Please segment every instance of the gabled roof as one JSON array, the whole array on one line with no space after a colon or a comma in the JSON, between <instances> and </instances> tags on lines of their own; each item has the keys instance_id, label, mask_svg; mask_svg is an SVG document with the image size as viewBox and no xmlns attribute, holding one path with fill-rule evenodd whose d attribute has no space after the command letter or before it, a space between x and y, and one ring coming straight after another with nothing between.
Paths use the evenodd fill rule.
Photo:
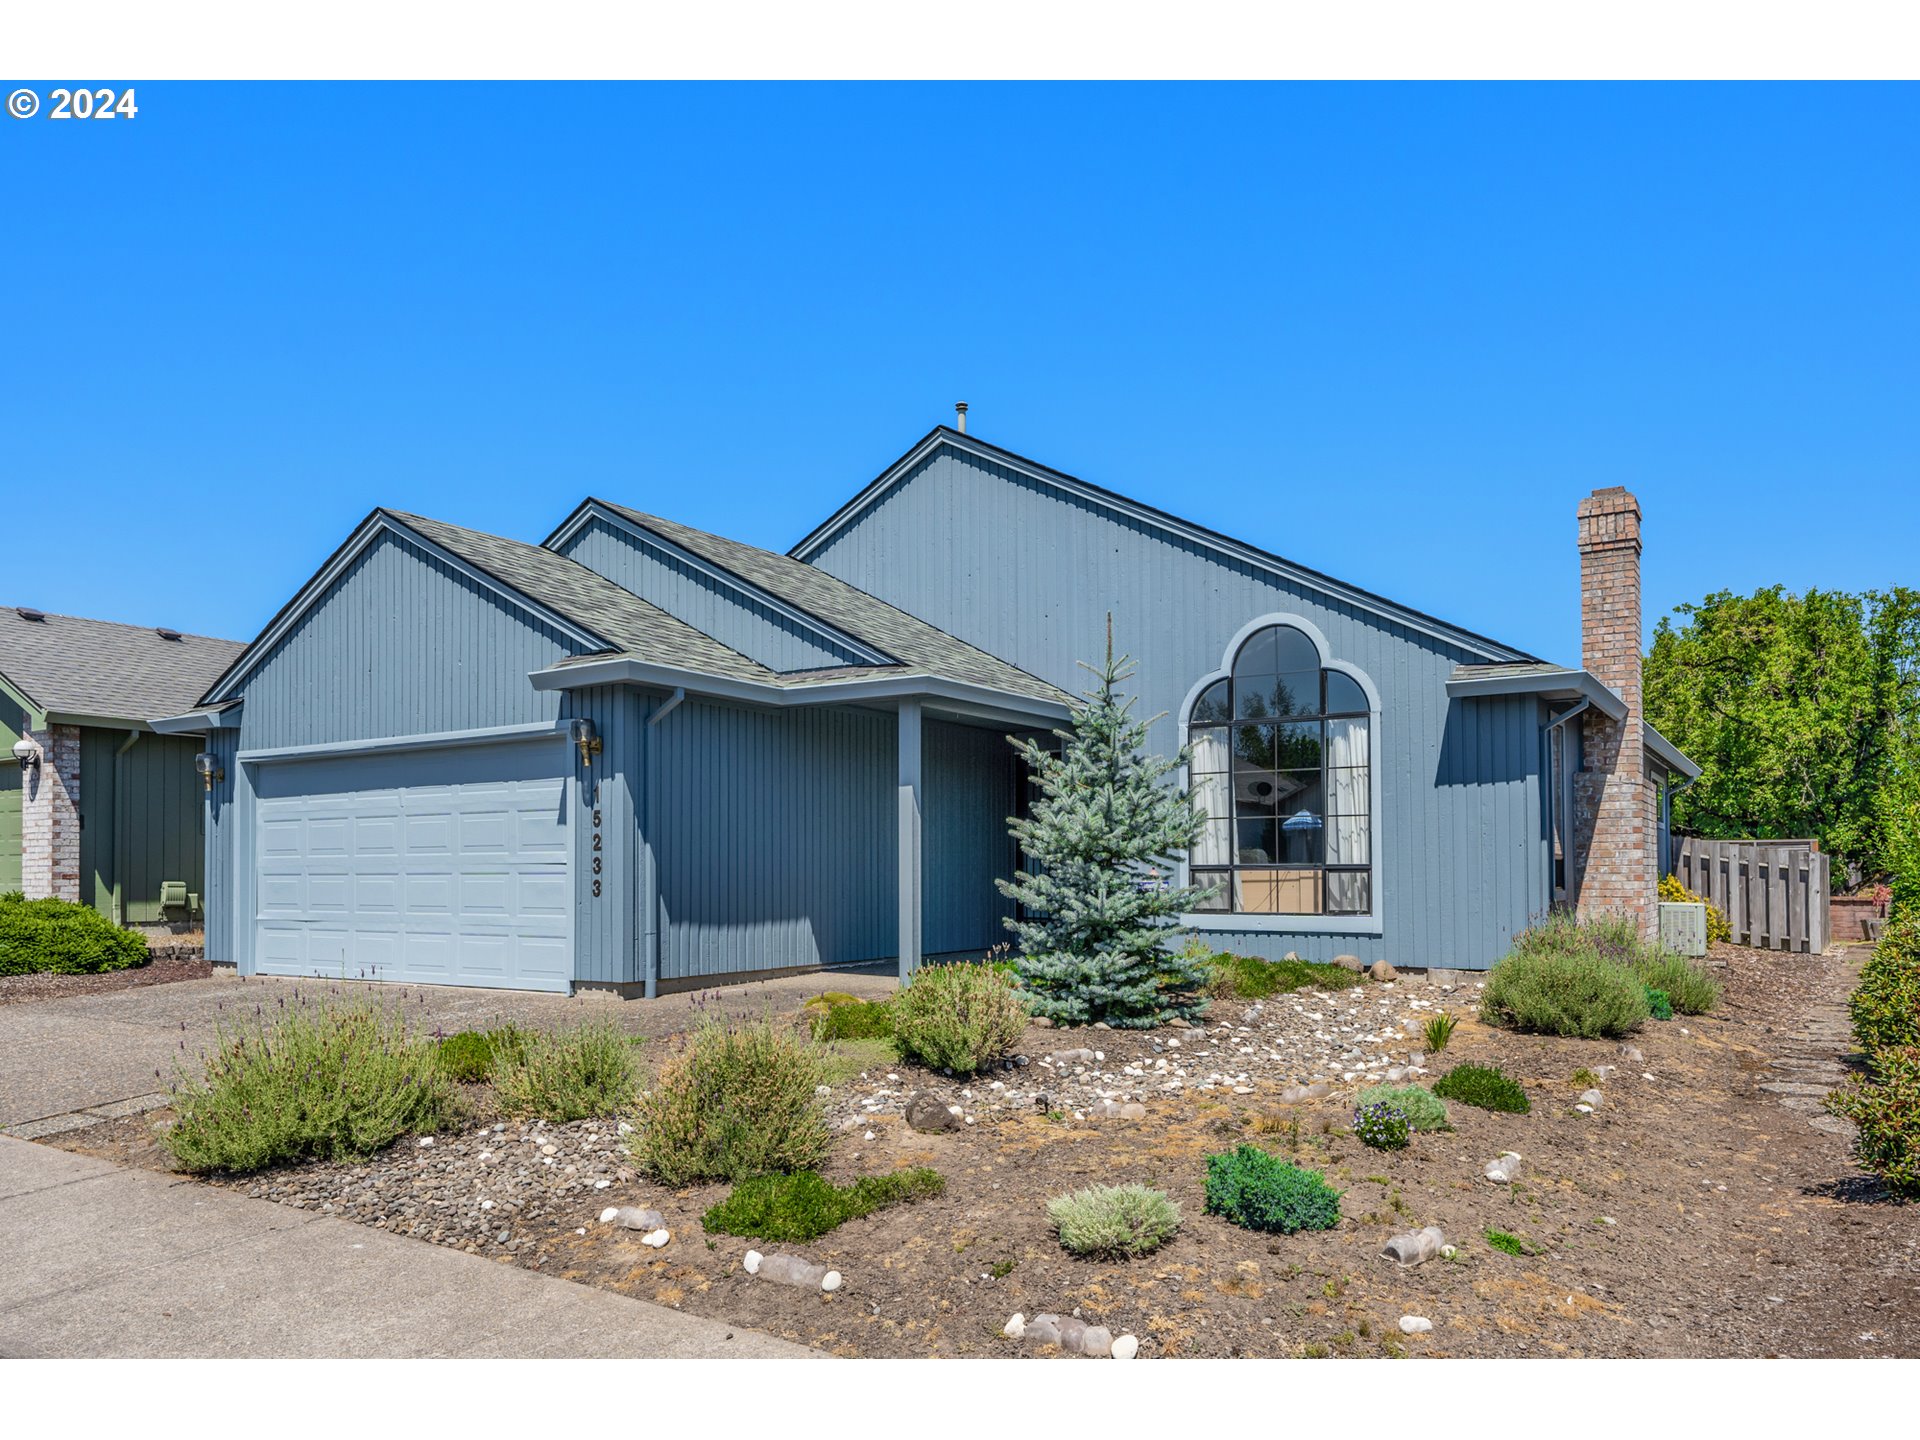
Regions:
<instances>
[{"instance_id":1,"label":"gabled roof","mask_svg":"<svg viewBox=\"0 0 1920 1440\"><path fill-rule=\"evenodd\" d=\"M244 648L239 642L146 627L38 612L23 608L0 610L0 678L38 713L66 722L107 721L141 725L189 706Z\"/></svg>"},{"instance_id":2,"label":"gabled roof","mask_svg":"<svg viewBox=\"0 0 1920 1440\"><path fill-rule=\"evenodd\" d=\"M1451 673L1446 688L1450 697L1461 698L1525 694L1544 700L1585 700L1617 722L1628 713L1624 700L1589 671L1539 662L1522 664L1457 665ZM1654 760L1665 769L1691 780L1701 775L1701 768L1669 741L1651 723L1643 721L1643 745Z\"/></svg>"},{"instance_id":3,"label":"gabled roof","mask_svg":"<svg viewBox=\"0 0 1920 1440\"><path fill-rule=\"evenodd\" d=\"M996 694L1043 704L1043 714L1064 713L1067 696L1033 677L962 646L985 664L940 668L931 643L911 646L918 656L899 656L901 663L849 666L788 673L776 673L579 563L552 550L403 512L376 509L200 698L204 708L232 703L246 677L361 553L383 534L393 534L426 551L568 635L582 650L531 677L540 689L625 681L687 688L773 704L890 699L923 693L991 710ZM181 729L206 729L206 715L188 715L191 699L172 707ZM731 544L678 527L691 538Z\"/></svg>"},{"instance_id":4,"label":"gabled roof","mask_svg":"<svg viewBox=\"0 0 1920 1440\"><path fill-rule=\"evenodd\" d=\"M361 552L383 534L392 534L443 559L546 620L590 653L647 653L677 666L744 679L760 679L770 671L576 562L543 548L395 510L376 509L204 694L203 704L230 699L245 678Z\"/></svg>"},{"instance_id":5,"label":"gabled roof","mask_svg":"<svg viewBox=\"0 0 1920 1440\"><path fill-rule=\"evenodd\" d=\"M1484 656L1489 661L1533 661L1536 657L1208 528L1052 468L941 424L937 426L824 522L790 549L789 556L800 561L810 561L825 545L942 447L1014 470L1030 480L1204 548L1265 571L1392 622Z\"/></svg>"},{"instance_id":6,"label":"gabled roof","mask_svg":"<svg viewBox=\"0 0 1920 1440\"><path fill-rule=\"evenodd\" d=\"M914 616L804 562L607 501L589 499L582 508L596 507L738 578L747 585L895 662L901 672L946 677L1049 703L1072 703L1073 698L1048 682L967 643ZM819 683L806 677L829 672L800 672L782 677L787 684ZM875 674L882 667L835 667L850 676ZM571 528L571 519L549 541Z\"/></svg>"}]
</instances>

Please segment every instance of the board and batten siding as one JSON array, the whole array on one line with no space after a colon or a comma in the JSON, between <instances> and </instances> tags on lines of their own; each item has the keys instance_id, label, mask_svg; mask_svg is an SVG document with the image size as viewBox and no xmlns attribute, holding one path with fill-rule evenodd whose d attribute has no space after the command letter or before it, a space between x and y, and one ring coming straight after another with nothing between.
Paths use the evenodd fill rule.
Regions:
<instances>
[{"instance_id":1,"label":"board and batten siding","mask_svg":"<svg viewBox=\"0 0 1920 1440\"><path fill-rule=\"evenodd\" d=\"M240 731L236 728L213 730L204 737L203 748L214 756L224 776L202 791L205 844L205 889L202 902L205 916L205 956L212 963L237 964L242 960L241 924L250 936L252 916L242 919L237 913L240 890L236 867L236 839L239 828L237 797L240 768L237 759Z\"/></svg>"},{"instance_id":2,"label":"board and batten siding","mask_svg":"<svg viewBox=\"0 0 1920 1440\"><path fill-rule=\"evenodd\" d=\"M577 747L568 746L574 775L573 864L575 981L628 986L645 980L637 933L642 905L637 802L644 772L645 708L638 692L622 687L595 687L566 693L562 718L591 718L603 748L590 765L581 765ZM594 879L600 880L600 894L594 894Z\"/></svg>"},{"instance_id":3,"label":"board and batten siding","mask_svg":"<svg viewBox=\"0 0 1920 1440\"><path fill-rule=\"evenodd\" d=\"M896 952L895 718L891 713L848 709L760 709L689 698L650 730L644 827L651 843L660 911L661 979L669 981L755 970L855 963L891 957Z\"/></svg>"},{"instance_id":4,"label":"board and batten siding","mask_svg":"<svg viewBox=\"0 0 1920 1440\"><path fill-rule=\"evenodd\" d=\"M1417 966L1485 968L1503 953L1509 937L1547 907L1549 878L1538 702L1449 702L1444 686L1453 665L1487 658L1305 584L1187 541L1151 524L983 458L940 447L808 558L819 567L1075 694L1092 681L1079 663L1100 658L1111 612L1115 646L1136 660L1137 714L1154 718L1149 743L1162 754L1178 748L1177 716L1194 683L1220 667L1224 649L1241 626L1268 613L1298 614L1327 636L1330 655L1367 673L1384 707L1374 741L1382 800L1373 833L1380 857L1382 934L1314 933L1310 919L1284 931L1209 931L1222 945L1273 958L1292 950L1314 960L1345 952Z\"/></svg>"},{"instance_id":5,"label":"board and batten siding","mask_svg":"<svg viewBox=\"0 0 1920 1440\"><path fill-rule=\"evenodd\" d=\"M184 911L162 912L159 902L162 881L184 881L190 894L203 896L205 870L203 785L192 764L201 747L199 739L89 727L81 729L80 848L80 900L125 925L187 919ZM122 754L122 748L135 733L139 737Z\"/></svg>"},{"instance_id":6,"label":"board and batten siding","mask_svg":"<svg viewBox=\"0 0 1920 1440\"><path fill-rule=\"evenodd\" d=\"M361 553L244 681L243 751L531 724L559 717L559 693L533 690L526 676L579 651L578 645L441 560L391 533L383 533Z\"/></svg>"},{"instance_id":7,"label":"board and batten siding","mask_svg":"<svg viewBox=\"0 0 1920 1440\"><path fill-rule=\"evenodd\" d=\"M996 730L930 720L925 723L923 753L923 952L929 956L989 949L1012 940L1004 922L1014 911L1013 901L1001 895L993 881L1011 877L1019 856L1008 830L1008 819L1015 813L1020 762L1006 736Z\"/></svg>"},{"instance_id":8,"label":"board and batten siding","mask_svg":"<svg viewBox=\"0 0 1920 1440\"><path fill-rule=\"evenodd\" d=\"M556 550L760 664L780 672L863 663L864 657L733 585L725 583L656 542L596 517Z\"/></svg>"}]
</instances>

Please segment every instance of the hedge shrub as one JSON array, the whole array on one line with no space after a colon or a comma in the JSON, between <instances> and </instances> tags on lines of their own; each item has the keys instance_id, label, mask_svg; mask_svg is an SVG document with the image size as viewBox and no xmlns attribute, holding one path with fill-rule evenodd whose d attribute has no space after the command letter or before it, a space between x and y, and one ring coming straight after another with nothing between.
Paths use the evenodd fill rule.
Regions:
<instances>
[{"instance_id":1,"label":"hedge shrub","mask_svg":"<svg viewBox=\"0 0 1920 1440\"><path fill-rule=\"evenodd\" d=\"M119 928L92 907L58 899L26 900L20 891L0 895L0 975L105 973L143 965L152 958L145 938L135 931Z\"/></svg>"},{"instance_id":2,"label":"hedge shrub","mask_svg":"<svg viewBox=\"0 0 1920 1440\"><path fill-rule=\"evenodd\" d=\"M299 1159L366 1159L403 1135L432 1133L448 1127L459 1114L454 1085L430 1041L412 1038L398 1010L367 1002L296 1002L222 1026L201 1075L181 1078L174 1092L175 1121L162 1140L182 1169L195 1172L247 1172Z\"/></svg>"},{"instance_id":3,"label":"hedge shrub","mask_svg":"<svg viewBox=\"0 0 1920 1440\"><path fill-rule=\"evenodd\" d=\"M706 1231L780 1243L807 1243L843 1224L885 1208L943 1194L945 1179L931 1168L922 1167L860 1178L848 1186L835 1186L812 1170L740 1181L726 1199L706 1211L701 1224Z\"/></svg>"},{"instance_id":4,"label":"hedge shrub","mask_svg":"<svg viewBox=\"0 0 1920 1440\"><path fill-rule=\"evenodd\" d=\"M1340 1221L1339 1195L1319 1173L1280 1160L1255 1146L1243 1145L1232 1151L1206 1157L1206 1213L1218 1214L1245 1228L1286 1234L1334 1228Z\"/></svg>"},{"instance_id":5,"label":"hedge shrub","mask_svg":"<svg viewBox=\"0 0 1920 1440\"><path fill-rule=\"evenodd\" d=\"M1848 1003L1854 1036L1868 1056L1887 1050L1920 1045L1920 908L1911 907L1903 914L1891 920L1863 970L1857 986Z\"/></svg>"},{"instance_id":6,"label":"hedge shrub","mask_svg":"<svg viewBox=\"0 0 1920 1440\"><path fill-rule=\"evenodd\" d=\"M1093 1186L1050 1199L1046 1213L1063 1247L1075 1255L1096 1258L1125 1259L1145 1255L1163 1246L1179 1229L1182 1217L1178 1205L1160 1191L1140 1184Z\"/></svg>"},{"instance_id":7,"label":"hedge shrub","mask_svg":"<svg viewBox=\"0 0 1920 1440\"><path fill-rule=\"evenodd\" d=\"M715 1180L739 1181L764 1175L814 1169L826 1159L831 1141L816 1087L829 1082L828 1056L787 1025L764 1020L732 1027L709 1021L694 1032L669 1061L637 1106L638 1125L629 1147L640 1165L668 1185L682 1185Z\"/></svg>"},{"instance_id":8,"label":"hedge shrub","mask_svg":"<svg viewBox=\"0 0 1920 1440\"><path fill-rule=\"evenodd\" d=\"M1450 1071L1432 1086L1434 1095L1491 1111L1522 1114L1530 1112L1530 1101L1523 1088L1496 1067L1463 1064Z\"/></svg>"},{"instance_id":9,"label":"hedge shrub","mask_svg":"<svg viewBox=\"0 0 1920 1440\"><path fill-rule=\"evenodd\" d=\"M1854 1122L1857 1128L1853 1152L1862 1165L1880 1177L1892 1193L1911 1199L1920 1199L1920 1046L1906 1045L1874 1053L1870 1075L1854 1077L1847 1089L1830 1092L1825 1101L1829 1110Z\"/></svg>"},{"instance_id":10,"label":"hedge shrub","mask_svg":"<svg viewBox=\"0 0 1920 1440\"><path fill-rule=\"evenodd\" d=\"M891 1001L893 1036L902 1054L929 1067L968 1076L1012 1052L1030 1018L1022 996L1004 971L985 964L960 963L924 966Z\"/></svg>"}]
</instances>

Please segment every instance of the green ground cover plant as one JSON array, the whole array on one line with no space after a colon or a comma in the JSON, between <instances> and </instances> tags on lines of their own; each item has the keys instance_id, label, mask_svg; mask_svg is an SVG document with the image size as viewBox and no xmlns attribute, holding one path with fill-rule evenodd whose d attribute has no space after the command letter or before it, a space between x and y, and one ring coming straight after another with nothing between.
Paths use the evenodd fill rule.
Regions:
<instances>
[{"instance_id":1,"label":"green ground cover plant","mask_svg":"<svg viewBox=\"0 0 1920 1440\"><path fill-rule=\"evenodd\" d=\"M886 1001L867 1001L851 996L830 994L808 1001L813 1038L820 1041L844 1040L889 1039L893 1033L893 1017L890 1003Z\"/></svg>"},{"instance_id":2,"label":"green ground cover plant","mask_svg":"<svg viewBox=\"0 0 1920 1440\"><path fill-rule=\"evenodd\" d=\"M1514 1257L1526 1257L1538 1252L1523 1239L1511 1233L1496 1229L1489 1228L1484 1231L1484 1237L1491 1248Z\"/></svg>"},{"instance_id":3,"label":"green ground cover plant","mask_svg":"<svg viewBox=\"0 0 1920 1440\"><path fill-rule=\"evenodd\" d=\"M1252 1145L1242 1145L1232 1151L1210 1155L1206 1158L1205 1209L1247 1229L1287 1234L1332 1228L1340 1222L1339 1195L1319 1173L1285 1162Z\"/></svg>"},{"instance_id":4,"label":"green ground cover plant","mask_svg":"<svg viewBox=\"0 0 1920 1440\"><path fill-rule=\"evenodd\" d=\"M1179 1207L1161 1191L1139 1184L1089 1187L1050 1199L1046 1212L1063 1247L1077 1256L1112 1259L1127 1259L1149 1254L1177 1234L1182 1219Z\"/></svg>"},{"instance_id":5,"label":"green ground cover plant","mask_svg":"<svg viewBox=\"0 0 1920 1440\"><path fill-rule=\"evenodd\" d=\"M525 1032L510 1024L486 1031L463 1031L441 1038L437 1045L438 1058L450 1077L462 1083L476 1083L490 1079L498 1055L518 1056L524 1050Z\"/></svg>"},{"instance_id":6,"label":"green ground cover plant","mask_svg":"<svg viewBox=\"0 0 1920 1440\"><path fill-rule=\"evenodd\" d=\"M636 1041L607 1022L590 1022L557 1032L522 1032L518 1043L496 1046L492 1074L496 1099L503 1113L517 1117L536 1117L557 1123L613 1114L631 1105L637 1088Z\"/></svg>"},{"instance_id":7,"label":"green ground cover plant","mask_svg":"<svg viewBox=\"0 0 1920 1440\"><path fill-rule=\"evenodd\" d=\"M1334 965L1291 959L1272 961L1225 952L1214 952L1196 939L1181 953L1206 968L1209 978L1209 988L1214 995L1249 1000L1262 999L1311 987L1333 991L1351 988L1365 983L1366 975Z\"/></svg>"},{"instance_id":8,"label":"green ground cover plant","mask_svg":"<svg viewBox=\"0 0 1920 1440\"><path fill-rule=\"evenodd\" d=\"M26 900L20 891L0 894L0 975L48 974L97 974L145 965L151 957L147 942L140 933L118 927L91 907L58 899Z\"/></svg>"},{"instance_id":9,"label":"green ground cover plant","mask_svg":"<svg viewBox=\"0 0 1920 1440\"><path fill-rule=\"evenodd\" d=\"M1356 1137L1371 1148L1382 1150L1397 1150L1407 1148L1411 1131L1406 1113L1388 1103L1376 1101L1359 1105L1354 1112L1353 1131Z\"/></svg>"},{"instance_id":10,"label":"green ground cover plant","mask_svg":"<svg viewBox=\"0 0 1920 1440\"><path fill-rule=\"evenodd\" d=\"M924 966L891 1001L893 1038L903 1055L929 1067L968 1076L1012 1052L1028 1022L1028 1010L1020 992L1003 972L992 966L964 963Z\"/></svg>"},{"instance_id":11,"label":"green ground cover plant","mask_svg":"<svg viewBox=\"0 0 1920 1440\"><path fill-rule=\"evenodd\" d=\"M1671 1021L1674 1015L1674 1007L1667 993L1648 984L1643 989L1649 1017L1657 1021Z\"/></svg>"},{"instance_id":12,"label":"green ground cover plant","mask_svg":"<svg viewBox=\"0 0 1920 1440\"><path fill-rule=\"evenodd\" d=\"M861 1178L847 1186L835 1186L812 1170L748 1179L737 1184L729 1196L706 1212L701 1223L707 1231L779 1243L806 1243L825 1235L848 1221L869 1215L880 1209L944 1194L945 1179L932 1169L921 1167Z\"/></svg>"},{"instance_id":13,"label":"green ground cover plant","mask_svg":"<svg viewBox=\"0 0 1920 1440\"><path fill-rule=\"evenodd\" d=\"M1530 1102L1523 1088L1496 1067L1463 1064L1450 1071L1433 1085L1432 1090L1436 1096L1496 1112L1524 1114L1530 1112Z\"/></svg>"},{"instance_id":14,"label":"green ground cover plant","mask_svg":"<svg viewBox=\"0 0 1920 1440\"><path fill-rule=\"evenodd\" d=\"M163 1134L163 1144L184 1171L245 1173L304 1159L363 1160L404 1135L432 1133L447 1128L459 1114L455 1089L431 1042L411 1035L397 1009L366 1002L306 1001L296 994L294 1002L220 1024L212 1051L196 1075L182 1070L174 1089L175 1122Z\"/></svg>"},{"instance_id":15,"label":"green ground cover plant","mask_svg":"<svg viewBox=\"0 0 1920 1440\"><path fill-rule=\"evenodd\" d=\"M1411 1130L1418 1132L1452 1129L1445 1104L1432 1091L1417 1085L1377 1085L1361 1091L1356 1103L1361 1106L1380 1103L1389 1105L1406 1115Z\"/></svg>"},{"instance_id":16,"label":"green ground cover plant","mask_svg":"<svg viewBox=\"0 0 1920 1440\"><path fill-rule=\"evenodd\" d=\"M629 1146L640 1166L668 1185L682 1185L719 1180L739 1181L766 1175L816 1169L828 1156L831 1140L816 1087L830 1083L833 1073L828 1053L786 1024L766 1019L742 1024L702 1023L666 1063L636 1108L638 1124Z\"/></svg>"}]
</instances>

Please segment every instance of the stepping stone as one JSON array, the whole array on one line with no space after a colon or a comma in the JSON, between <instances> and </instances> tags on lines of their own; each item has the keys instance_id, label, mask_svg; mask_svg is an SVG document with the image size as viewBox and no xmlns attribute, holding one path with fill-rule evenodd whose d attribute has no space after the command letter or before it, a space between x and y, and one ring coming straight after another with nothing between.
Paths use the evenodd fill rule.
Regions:
<instances>
[{"instance_id":1,"label":"stepping stone","mask_svg":"<svg viewBox=\"0 0 1920 1440\"><path fill-rule=\"evenodd\" d=\"M1825 1108L1822 1101L1810 1098L1794 1097L1781 1100L1781 1105L1787 1109L1810 1114L1823 1113Z\"/></svg>"},{"instance_id":2,"label":"stepping stone","mask_svg":"<svg viewBox=\"0 0 1920 1440\"><path fill-rule=\"evenodd\" d=\"M1812 1128L1830 1134L1845 1136L1851 1136L1855 1128L1853 1123L1842 1117L1830 1114L1824 1114L1811 1118L1808 1122Z\"/></svg>"},{"instance_id":3,"label":"stepping stone","mask_svg":"<svg viewBox=\"0 0 1920 1440\"><path fill-rule=\"evenodd\" d=\"M1775 1094L1797 1096L1824 1096L1833 1087L1824 1085L1786 1082L1782 1083L1762 1083L1758 1088L1762 1091Z\"/></svg>"}]
</instances>

